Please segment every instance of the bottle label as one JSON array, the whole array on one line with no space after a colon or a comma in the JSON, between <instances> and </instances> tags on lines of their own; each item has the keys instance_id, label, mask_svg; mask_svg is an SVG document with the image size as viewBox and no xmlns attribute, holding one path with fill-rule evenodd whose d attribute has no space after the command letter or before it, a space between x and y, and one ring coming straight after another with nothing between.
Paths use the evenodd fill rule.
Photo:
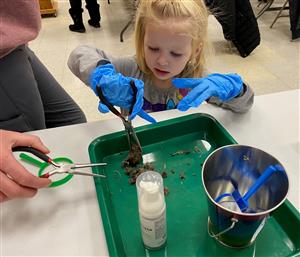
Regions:
<instances>
[{"instance_id":1,"label":"bottle label","mask_svg":"<svg viewBox=\"0 0 300 257\"><path fill-rule=\"evenodd\" d=\"M141 226L142 234L143 241L145 245L152 248L156 248L159 247L165 243L167 235L166 232L166 213L162 211L162 214L154 219L150 219L146 217L141 214L140 215Z\"/></svg>"}]
</instances>

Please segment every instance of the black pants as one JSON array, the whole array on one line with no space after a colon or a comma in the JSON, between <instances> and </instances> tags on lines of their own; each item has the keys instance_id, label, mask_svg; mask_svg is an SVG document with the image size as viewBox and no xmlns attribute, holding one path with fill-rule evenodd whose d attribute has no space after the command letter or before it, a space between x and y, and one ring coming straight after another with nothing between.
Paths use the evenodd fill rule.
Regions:
<instances>
[{"instance_id":1,"label":"black pants","mask_svg":"<svg viewBox=\"0 0 300 257\"><path fill-rule=\"evenodd\" d=\"M97 0L85 0L86 4L86 7L89 13L91 19L97 22L100 22L101 17L100 14L99 5L97 2ZM70 13L77 15L81 15L83 11L82 6L82 1L80 0L69 0L70 6Z\"/></svg>"},{"instance_id":2,"label":"black pants","mask_svg":"<svg viewBox=\"0 0 300 257\"><path fill-rule=\"evenodd\" d=\"M292 39L295 39L300 37L300 1L294 0L289 0L289 4L290 20L292 35Z\"/></svg>"},{"instance_id":3,"label":"black pants","mask_svg":"<svg viewBox=\"0 0 300 257\"><path fill-rule=\"evenodd\" d=\"M0 129L4 129L22 132L75 124L87 122L85 116L81 109L58 83L46 68L35 55L27 46L20 46L8 55L0 59Z\"/></svg>"}]
</instances>

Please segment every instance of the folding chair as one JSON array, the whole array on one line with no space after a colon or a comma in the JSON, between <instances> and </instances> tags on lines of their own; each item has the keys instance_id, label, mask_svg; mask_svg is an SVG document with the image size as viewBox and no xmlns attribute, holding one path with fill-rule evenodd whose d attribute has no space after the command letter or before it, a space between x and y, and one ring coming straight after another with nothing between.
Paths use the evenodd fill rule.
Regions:
<instances>
[{"instance_id":1,"label":"folding chair","mask_svg":"<svg viewBox=\"0 0 300 257\"><path fill-rule=\"evenodd\" d=\"M289 17L289 15L283 15L281 14L283 10L290 8L285 6L287 5L289 0L286 0L283 5L280 9L277 15L274 20L270 26L271 29L275 23L276 22L278 18L283 17Z\"/></svg>"},{"instance_id":2,"label":"folding chair","mask_svg":"<svg viewBox=\"0 0 300 257\"><path fill-rule=\"evenodd\" d=\"M266 4L263 7L258 13L256 17L256 19L257 19L263 15L266 11L280 11L285 10L290 8L286 6L285 7L286 3L285 3L283 7L271 7L275 0L267 0L263 2ZM262 3L262 1L261 1L258 6L260 6Z\"/></svg>"}]
</instances>

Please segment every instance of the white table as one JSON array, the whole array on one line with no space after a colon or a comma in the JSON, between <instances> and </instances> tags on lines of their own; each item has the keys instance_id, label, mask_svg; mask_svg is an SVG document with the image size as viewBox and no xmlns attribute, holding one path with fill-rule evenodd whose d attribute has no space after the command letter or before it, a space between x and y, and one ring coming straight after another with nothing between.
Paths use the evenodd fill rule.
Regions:
<instances>
[{"instance_id":1,"label":"white table","mask_svg":"<svg viewBox=\"0 0 300 257\"><path fill-rule=\"evenodd\" d=\"M69 183L64 186L40 190L36 197L29 199L15 200L0 205L1 219L0 256L108 256L108 253L99 209L93 179L88 177L75 176ZM205 103L197 109L183 113L176 110L154 113L153 116L159 121L197 112L204 112L213 115L229 132L239 143L254 146L266 151L282 162L286 169L290 180L290 187L288 198L300 211L299 180L299 162L300 157L299 148L300 144L299 133L299 102L300 90L294 90L260 96L256 97L254 106L247 114L239 115ZM89 162L88 149L89 143L94 139L102 135L122 130L123 126L119 119L108 120L79 125L36 131L32 133L41 137L43 141L51 150L51 157L66 156L77 162ZM146 124L143 120L137 118L134 122L135 127ZM35 175L38 169L25 164Z\"/></svg>"}]
</instances>

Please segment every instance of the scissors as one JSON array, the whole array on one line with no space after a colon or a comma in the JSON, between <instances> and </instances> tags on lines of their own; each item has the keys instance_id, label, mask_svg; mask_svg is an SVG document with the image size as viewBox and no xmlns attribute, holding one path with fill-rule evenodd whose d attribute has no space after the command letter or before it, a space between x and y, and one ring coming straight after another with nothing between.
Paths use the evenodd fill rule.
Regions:
<instances>
[{"instance_id":1,"label":"scissors","mask_svg":"<svg viewBox=\"0 0 300 257\"><path fill-rule=\"evenodd\" d=\"M107 100L104 96L101 87L97 87L97 91L100 101L107 106L109 110L121 119L124 125L130 149L130 152L128 157L126 161L130 166L134 166L142 160L142 150L141 145L137 136L133 128L132 124L130 120L128 120L128 117L131 113L136 102L137 89L133 80L130 80L130 85L133 91L133 98L131 106L129 110L129 111L125 109L121 109L121 113L109 102ZM134 153L135 154L130 154L130 153Z\"/></svg>"},{"instance_id":2,"label":"scissors","mask_svg":"<svg viewBox=\"0 0 300 257\"><path fill-rule=\"evenodd\" d=\"M41 177L43 178L47 178L55 174L64 174L64 173L76 175L80 175L98 177L105 178L106 176L105 175L95 174L90 172L86 172L76 171L76 169L91 167L98 166L104 166L108 164L106 163L98 163L76 164L59 164L53 161L50 157L38 150L32 147L24 146L19 146L12 148L13 153L14 152L27 152L32 154L55 167L55 169L42 175Z\"/></svg>"}]
</instances>

